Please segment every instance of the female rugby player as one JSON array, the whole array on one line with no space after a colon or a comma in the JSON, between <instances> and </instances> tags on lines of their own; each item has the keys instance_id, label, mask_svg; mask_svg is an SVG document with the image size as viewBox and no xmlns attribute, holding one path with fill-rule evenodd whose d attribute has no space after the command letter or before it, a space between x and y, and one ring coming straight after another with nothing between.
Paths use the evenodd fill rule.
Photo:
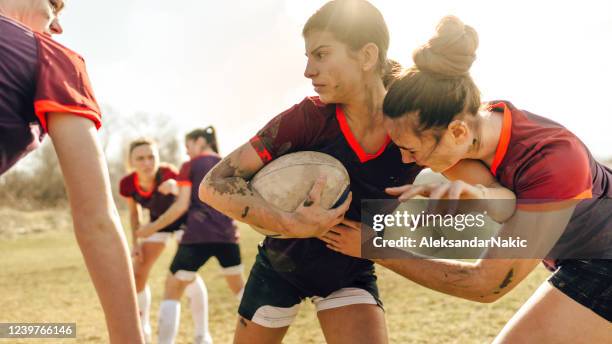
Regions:
<instances>
[{"instance_id":1,"label":"female rugby player","mask_svg":"<svg viewBox=\"0 0 612 344\"><path fill-rule=\"evenodd\" d=\"M200 187L200 196L202 200L231 217L296 239L265 238L250 274L240 307L235 343L280 343L297 313L302 300L309 297L315 303L319 320L328 343L387 343L386 326L372 262L345 256L327 248L324 242L316 238L345 218L360 220L360 200L390 198L384 188L411 183L423 168L413 163L403 164L400 149L391 142L383 124L382 103L386 92L384 83L392 81L393 64L387 60L389 35L383 16L373 5L363 0L337 0L329 2L310 17L303 29L307 59L304 75L311 80L318 97L307 97L273 119L249 141L229 155L209 173ZM284 154L305 150L320 151L340 160L349 172L352 196L336 209L326 210L320 206L318 200L325 182L322 178L314 185L309 198L295 212L285 213L268 204L248 187L248 180L267 163ZM463 169L463 175L456 171L448 171L449 175L489 186L495 181L483 165L475 164ZM494 194L499 191L507 195L505 190L489 190Z\"/></svg>"},{"instance_id":2,"label":"female rugby player","mask_svg":"<svg viewBox=\"0 0 612 344\"><path fill-rule=\"evenodd\" d=\"M164 299L160 307L159 326L159 343L173 343L179 325L180 305L179 301L186 287L198 276L197 271L212 257L216 257L222 267L222 272L230 289L239 300L242 296L244 285L237 229L233 221L199 200L197 196L197 189L191 185L199 185L203 178L220 160L214 127L208 127L203 129L196 129L186 135L185 141L187 152L191 160L183 164L177 179L179 191L176 201L156 220L142 227L137 234L144 237L154 234L186 213L186 228L178 249L170 268L170 273L167 278ZM208 331L208 320L205 312L206 319L200 326L196 326L195 343L210 343L212 340Z\"/></svg>"},{"instance_id":3,"label":"female rugby player","mask_svg":"<svg viewBox=\"0 0 612 344\"><path fill-rule=\"evenodd\" d=\"M176 181L178 174L172 165L160 164L158 148L155 142L149 139L137 139L130 143L128 154L129 165L133 172L121 179L119 190L121 195L125 197L130 213L130 221L133 236L132 240L133 246L132 253L138 303L143 331L147 342L151 342L151 327L149 319L151 300L151 292L147 282L150 270L157 259L174 233L176 239L179 243L182 232L181 226L185 221L185 216L181 217L158 232L147 238L138 241L136 232L139 228L143 208L149 210L149 222L153 222L173 204L178 193L178 188ZM198 275L195 280L186 289L186 293L190 300L192 314L194 322L196 328L203 328L204 316L206 311L207 293L205 285Z\"/></svg>"},{"instance_id":4,"label":"female rugby player","mask_svg":"<svg viewBox=\"0 0 612 344\"><path fill-rule=\"evenodd\" d=\"M107 166L95 130L100 127L100 111L95 99L82 57L51 39L51 35L63 32L57 16L63 7L63 0L0 0L0 100L0 175L7 170L21 158L38 146L47 133L51 138L62 170L70 204L76 238L105 314L111 343L143 343L138 318L133 276L127 247L116 208L111 195Z\"/></svg>"},{"instance_id":5,"label":"female rugby player","mask_svg":"<svg viewBox=\"0 0 612 344\"><path fill-rule=\"evenodd\" d=\"M520 251L519 256L499 255L499 250L488 249L481 259L473 263L434 259L375 260L380 264L418 283L441 292L479 302L493 302L517 286L541 261L555 272L538 289L506 325L496 339L494 343L608 343L612 335L611 321L612 261L612 171L594 160L586 146L571 132L554 121L517 108L508 101L494 101L481 104L479 91L469 74L478 44L476 31L455 17L445 17L438 26L436 35L413 53L415 65L397 80L389 90L383 105L391 138L401 150L406 162L415 161L436 171L444 171L463 159L476 159L482 161L501 184L514 192L517 198L517 211L500 229L499 236L516 235L529 239L535 250ZM331 248L357 257L359 241L356 230L344 230L326 238ZM451 188L451 183L441 185L405 186L388 190L390 194L406 199L418 194L428 194Z\"/></svg>"}]
</instances>

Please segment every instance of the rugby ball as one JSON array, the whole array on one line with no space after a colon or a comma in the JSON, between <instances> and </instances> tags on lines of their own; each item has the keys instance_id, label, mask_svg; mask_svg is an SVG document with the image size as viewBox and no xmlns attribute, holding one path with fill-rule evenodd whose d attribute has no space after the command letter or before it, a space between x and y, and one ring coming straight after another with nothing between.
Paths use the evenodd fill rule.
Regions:
<instances>
[{"instance_id":1,"label":"rugby ball","mask_svg":"<svg viewBox=\"0 0 612 344\"><path fill-rule=\"evenodd\" d=\"M285 155L274 160L261 169L250 181L251 188L270 204L284 211L289 212L294 212L307 197L317 179L322 175L326 175L326 184L322 194L321 205L328 209L341 205L349 193L350 179L348 173L342 163L333 157L323 153L311 151L302 151ZM279 238L286 238L278 233L254 226L250 226L263 235Z\"/></svg>"}]
</instances>

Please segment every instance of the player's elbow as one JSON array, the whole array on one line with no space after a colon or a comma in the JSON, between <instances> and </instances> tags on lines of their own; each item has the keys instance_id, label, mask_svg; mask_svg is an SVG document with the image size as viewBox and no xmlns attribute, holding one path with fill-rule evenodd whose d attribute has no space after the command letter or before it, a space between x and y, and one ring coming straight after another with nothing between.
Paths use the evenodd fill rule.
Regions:
<instances>
[{"instance_id":1,"label":"player's elbow","mask_svg":"<svg viewBox=\"0 0 612 344\"><path fill-rule=\"evenodd\" d=\"M219 192L227 182L227 180L209 172L202 181L199 186L198 192L198 196L201 201L213 207L214 207L218 200Z\"/></svg>"},{"instance_id":2,"label":"player's elbow","mask_svg":"<svg viewBox=\"0 0 612 344\"><path fill-rule=\"evenodd\" d=\"M482 303L492 303L498 300L511 289L509 287L506 291L507 284L502 289L497 281L498 277L494 270L485 268L478 266L478 267L470 271L470 288L461 288L464 290L458 296L471 301Z\"/></svg>"},{"instance_id":3,"label":"player's elbow","mask_svg":"<svg viewBox=\"0 0 612 344\"><path fill-rule=\"evenodd\" d=\"M497 301L504 295L500 293L502 292L491 292L487 293L481 293L472 297L468 298L469 300L481 303L489 304Z\"/></svg>"},{"instance_id":4,"label":"player's elbow","mask_svg":"<svg viewBox=\"0 0 612 344\"><path fill-rule=\"evenodd\" d=\"M103 238L119 236L121 226L117 215L110 212L101 211L93 214L81 214L77 212L73 214L74 232L80 243L98 245Z\"/></svg>"},{"instance_id":5,"label":"player's elbow","mask_svg":"<svg viewBox=\"0 0 612 344\"><path fill-rule=\"evenodd\" d=\"M481 275L476 285L480 287L474 289L466 299L477 302L482 303L491 303L495 302L501 298L513 288L507 285L503 286L498 285L496 276L486 275Z\"/></svg>"}]
</instances>

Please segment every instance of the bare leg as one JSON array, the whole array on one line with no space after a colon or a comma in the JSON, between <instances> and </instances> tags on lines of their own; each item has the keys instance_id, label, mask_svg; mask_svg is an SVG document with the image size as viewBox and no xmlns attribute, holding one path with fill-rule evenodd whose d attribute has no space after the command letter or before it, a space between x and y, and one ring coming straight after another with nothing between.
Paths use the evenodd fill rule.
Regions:
<instances>
[{"instance_id":1,"label":"bare leg","mask_svg":"<svg viewBox=\"0 0 612 344\"><path fill-rule=\"evenodd\" d=\"M236 328L234 340L234 344L272 344L281 343L289 327L272 328L264 327L253 322L245 319L239 316Z\"/></svg>"},{"instance_id":2,"label":"bare leg","mask_svg":"<svg viewBox=\"0 0 612 344\"><path fill-rule=\"evenodd\" d=\"M505 326L493 343L498 344L523 343L527 344L532 343L542 344L551 343L602 343L609 342L612 337L612 323L603 318L575 301L545 281Z\"/></svg>"},{"instance_id":3,"label":"bare leg","mask_svg":"<svg viewBox=\"0 0 612 344\"><path fill-rule=\"evenodd\" d=\"M151 343L151 329L150 318L151 296L150 290L147 286L147 282L150 271L155 262L158 258L165 247L165 243L151 242L144 242L142 245L142 260L137 259L133 260L134 273L137 293L137 299L141 324L146 343Z\"/></svg>"},{"instance_id":4,"label":"bare leg","mask_svg":"<svg viewBox=\"0 0 612 344\"><path fill-rule=\"evenodd\" d=\"M133 260L134 272L135 276L136 288L137 292L143 291L146 285L150 271L152 267L161 254L165 247L165 243L147 242L142 244L143 261Z\"/></svg>"},{"instance_id":5,"label":"bare leg","mask_svg":"<svg viewBox=\"0 0 612 344\"><path fill-rule=\"evenodd\" d=\"M233 294L239 297L241 297L242 296L238 294L241 294L245 285L244 278L243 280L242 274L233 274L229 275L225 275L225 278L228 285Z\"/></svg>"},{"instance_id":6,"label":"bare leg","mask_svg":"<svg viewBox=\"0 0 612 344\"><path fill-rule=\"evenodd\" d=\"M386 324L383 310L379 306L370 304L355 304L347 306L319 311L317 315L320 323L327 343L334 344L356 344L360 343L367 344L381 344L388 343Z\"/></svg>"}]
</instances>

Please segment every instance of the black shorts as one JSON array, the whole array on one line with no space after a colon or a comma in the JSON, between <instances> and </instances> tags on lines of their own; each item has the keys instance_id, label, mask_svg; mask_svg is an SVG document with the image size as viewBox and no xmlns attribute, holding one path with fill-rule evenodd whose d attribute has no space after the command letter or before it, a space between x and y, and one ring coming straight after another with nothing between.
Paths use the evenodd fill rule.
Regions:
<instances>
[{"instance_id":1,"label":"black shorts","mask_svg":"<svg viewBox=\"0 0 612 344\"><path fill-rule=\"evenodd\" d=\"M379 296L374 268L365 270L350 282L328 295L317 295L299 288L274 269L260 246L256 260L251 270L239 308L238 312L241 317L268 328L275 328L289 326L297 315L299 307L303 299L310 298L318 311L356 304L368 304L377 305L382 308L382 303ZM313 279L326 277L313 275Z\"/></svg>"},{"instance_id":2,"label":"black shorts","mask_svg":"<svg viewBox=\"0 0 612 344\"><path fill-rule=\"evenodd\" d=\"M173 260L170 266L170 271L174 274L180 270L192 272L198 271L212 256L216 257L219 263L224 269L229 268L237 267L241 266L241 259L239 245L235 243L199 243L197 244L180 244Z\"/></svg>"},{"instance_id":3,"label":"black shorts","mask_svg":"<svg viewBox=\"0 0 612 344\"><path fill-rule=\"evenodd\" d=\"M612 323L612 260L566 260L558 263L559 267L553 275L548 280L553 286L577 302L586 307Z\"/></svg>"}]
</instances>

